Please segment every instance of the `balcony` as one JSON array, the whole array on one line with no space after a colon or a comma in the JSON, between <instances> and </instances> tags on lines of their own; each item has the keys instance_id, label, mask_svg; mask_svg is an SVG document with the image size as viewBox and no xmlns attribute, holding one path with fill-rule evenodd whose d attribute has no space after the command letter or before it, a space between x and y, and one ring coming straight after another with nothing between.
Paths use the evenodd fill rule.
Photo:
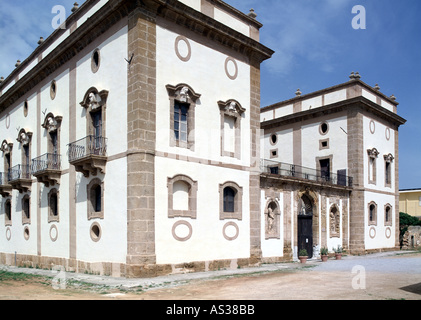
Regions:
<instances>
[{"instance_id":1,"label":"balcony","mask_svg":"<svg viewBox=\"0 0 421 320\"><path fill-rule=\"evenodd\" d=\"M95 177L98 173L98 169L101 173L105 173L105 169L107 160L107 138L101 137L92 136L88 136L80 140L72 143L68 145L68 158L70 163L75 166L76 171L83 173L84 176L88 178L91 173Z\"/></svg>"},{"instance_id":2,"label":"balcony","mask_svg":"<svg viewBox=\"0 0 421 320\"><path fill-rule=\"evenodd\" d=\"M329 172L321 171L296 165L277 162L269 160L261 160L261 171L263 175L270 177L280 177L300 182L323 185L338 186L343 187L352 188L353 184L353 178L341 173L340 171L336 174Z\"/></svg>"},{"instance_id":3,"label":"balcony","mask_svg":"<svg viewBox=\"0 0 421 320\"><path fill-rule=\"evenodd\" d=\"M1 174L0 172L0 195L3 197L9 197L12 193L12 187L9 182L9 174L7 173L2 172Z\"/></svg>"},{"instance_id":4,"label":"balcony","mask_svg":"<svg viewBox=\"0 0 421 320\"><path fill-rule=\"evenodd\" d=\"M29 165L18 165L8 170L10 171L8 176L10 185L11 185L13 189L19 190L20 193L26 192L30 190L32 184L31 173L31 169Z\"/></svg>"},{"instance_id":5,"label":"balcony","mask_svg":"<svg viewBox=\"0 0 421 320\"><path fill-rule=\"evenodd\" d=\"M32 174L37 178L38 182L43 183L47 188L51 185L60 184L61 170L61 155L48 153L32 160L32 164L31 168Z\"/></svg>"}]
</instances>

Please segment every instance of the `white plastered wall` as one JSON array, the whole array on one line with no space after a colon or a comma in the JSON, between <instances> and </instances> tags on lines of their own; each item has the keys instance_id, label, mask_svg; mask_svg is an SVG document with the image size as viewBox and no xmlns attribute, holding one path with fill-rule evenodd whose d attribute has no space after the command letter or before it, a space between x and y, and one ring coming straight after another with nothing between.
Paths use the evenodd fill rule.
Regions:
<instances>
[{"instance_id":1,"label":"white plastered wall","mask_svg":"<svg viewBox=\"0 0 421 320\"><path fill-rule=\"evenodd\" d=\"M250 258L249 175L243 168L250 166L250 143L251 139L250 126L250 68L246 63L236 60L238 68L238 77L234 80L229 79L225 71L225 62L228 55L199 43L188 37L188 41L191 47L191 59L186 62L179 59L174 51L177 34L163 26L157 25L157 140L156 147L158 155L155 159L155 209L156 255L158 264L173 264L185 262L245 258ZM188 84L197 93L202 94L195 107L195 136L194 149L170 147L170 102L166 84L175 86L181 83ZM167 183L168 179L180 174L185 175L198 182L197 205L197 219L183 218L168 219L168 192ZM246 110L241 119L241 159L231 157L221 156L221 117L218 101L226 101L230 99L237 100ZM242 220L231 219L220 220L219 195L219 185L231 181L236 183L243 189L242 206ZM177 241L172 234L172 229L175 223L181 220L189 222L193 229L192 237L187 241ZM239 228L238 238L232 241L224 239L223 228L227 222L234 222ZM188 231L182 226L176 229L182 234ZM235 229L228 227L226 233L235 233ZM179 156L180 160L172 159Z\"/></svg>"},{"instance_id":2,"label":"white plastered wall","mask_svg":"<svg viewBox=\"0 0 421 320\"><path fill-rule=\"evenodd\" d=\"M320 134L319 129L321 122L318 122L302 126L302 141L301 146L302 162L302 166L315 169L317 168L316 158L319 157L324 158L333 155L333 158L331 166L331 172L336 174L337 170L348 169L347 134L347 121L346 116L338 117L339 118L329 119L326 121L329 127L328 133L324 135ZM329 148L320 150L320 140L325 140L329 138Z\"/></svg>"},{"instance_id":3,"label":"white plastered wall","mask_svg":"<svg viewBox=\"0 0 421 320\"><path fill-rule=\"evenodd\" d=\"M391 182L390 187L385 185L385 164L384 155L392 154L395 158L395 131L384 124L364 115L363 119L364 141L364 187L369 190L364 193L365 203L364 209L365 211L365 237L366 249L391 248L395 247L395 230L396 226L395 207L395 162L391 162ZM367 150L377 148L379 154L376 160L376 179L375 184L369 183L368 156ZM377 223L374 225L369 225L369 213L368 204L374 201L377 205ZM385 205L392 205L391 215L392 226L385 226Z\"/></svg>"},{"instance_id":4,"label":"white plastered wall","mask_svg":"<svg viewBox=\"0 0 421 320\"><path fill-rule=\"evenodd\" d=\"M79 103L83 100L86 93L93 86L99 91L105 90L109 91L107 100L105 134L108 140L107 147L108 158L118 158L111 161L107 161L105 174L97 174L104 184L104 219L87 220L87 186L95 177L84 178L81 173L77 173L76 197L77 227L77 258L82 261L97 262L117 262L126 263L127 238L127 158L118 156L127 150L127 62L123 59L127 58L128 28L125 26L96 46L100 51L100 68L95 74L91 70L91 58L93 51L87 52L77 63L76 131L77 139L83 139L86 135L86 111ZM101 228L101 239L97 242L92 241L90 234L91 225L95 222L99 223Z\"/></svg>"}]
</instances>

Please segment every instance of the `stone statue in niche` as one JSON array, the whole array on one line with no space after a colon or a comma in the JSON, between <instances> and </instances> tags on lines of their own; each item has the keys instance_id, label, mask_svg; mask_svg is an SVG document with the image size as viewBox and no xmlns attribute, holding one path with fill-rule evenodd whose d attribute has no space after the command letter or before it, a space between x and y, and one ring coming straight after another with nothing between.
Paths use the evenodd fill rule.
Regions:
<instances>
[{"instance_id":1,"label":"stone statue in niche","mask_svg":"<svg viewBox=\"0 0 421 320\"><path fill-rule=\"evenodd\" d=\"M332 210L330 213L330 229L331 233L336 233L336 219L335 214Z\"/></svg>"},{"instance_id":2,"label":"stone statue in niche","mask_svg":"<svg viewBox=\"0 0 421 320\"><path fill-rule=\"evenodd\" d=\"M270 206L268 209L267 217L268 215L268 233L270 234L274 233L273 232L275 217L273 210Z\"/></svg>"},{"instance_id":3,"label":"stone statue in niche","mask_svg":"<svg viewBox=\"0 0 421 320\"><path fill-rule=\"evenodd\" d=\"M265 216L266 214L265 221L265 233L266 239L279 239L280 237L279 226L279 217L280 215L277 203L273 201L268 204L268 205L265 211Z\"/></svg>"},{"instance_id":4,"label":"stone statue in niche","mask_svg":"<svg viewBox=\"0 0 421 320\"><path fill-rule=\"evenodd\" d=\"M329 216L330 226L330 236L333 237L338 237L339 235L340 224L339 213L338 209L336 207L332 207L334 208L331 208Z\"/></svg>"}]
</instances>

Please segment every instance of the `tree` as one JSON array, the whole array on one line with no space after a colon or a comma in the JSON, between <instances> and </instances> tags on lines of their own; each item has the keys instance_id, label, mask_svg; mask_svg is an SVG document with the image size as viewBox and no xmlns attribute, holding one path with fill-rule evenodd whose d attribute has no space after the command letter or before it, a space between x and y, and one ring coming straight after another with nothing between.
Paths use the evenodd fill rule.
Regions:
<instances>
[{"instance_id":1,"label":"tree","mask_svg":"<svg viewBox=\"0 0 421 320\"><path fill-rule=\"evenodd\" d=\"M400 242L401 242L405 234L408 229L408 226L421 226L421 220L420 220L416 217L414 217L408 214L401 212L400 213Z\"/></svg>"}]
</instances>

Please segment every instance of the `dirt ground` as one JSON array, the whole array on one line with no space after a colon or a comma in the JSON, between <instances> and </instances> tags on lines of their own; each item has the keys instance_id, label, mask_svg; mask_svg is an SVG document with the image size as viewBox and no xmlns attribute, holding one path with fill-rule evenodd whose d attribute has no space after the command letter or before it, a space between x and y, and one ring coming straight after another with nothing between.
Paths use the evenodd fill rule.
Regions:
<instances>
[{"instance_id":1,"label":"dirt ground","mask_svg":"<svg viewBox=\"0 0 421 320\"><path fill-rule=\"evenodd\" d=\"M353 262L339 262L330 260L325 263L315 263L265 274L257 273L249 275L240 275L226 276L214 279L190 280L187 284L157 288L149 290L141 289L124 290L112 288L97 287L85 284L73 284L67 285L66 289L54 290L50 279L39 277L30 277L22 279L3 279L0 283L0 300L348 300L421 300L421 253L384 258L378 261L372 261L366 267L364 278L357 278L363 275L352 271L349 266L359 264L364 265L364 260ZM384 263L384 270L379 266ZM396 269L391 268L396 264Z\"/></svg>"}]
</instances>

